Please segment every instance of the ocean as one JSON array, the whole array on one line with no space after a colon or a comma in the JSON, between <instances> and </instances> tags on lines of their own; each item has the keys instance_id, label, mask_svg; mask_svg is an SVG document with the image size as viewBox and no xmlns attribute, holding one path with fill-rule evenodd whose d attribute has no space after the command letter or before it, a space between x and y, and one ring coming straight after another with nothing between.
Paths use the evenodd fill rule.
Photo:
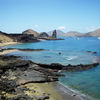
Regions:
<instances>
[{"instance_id":1,"label":"ocean","mask_svg":"<svg viewBox=\"0 0 100 100\"><path fill-rule=\"evenodd\" d=\"M74 38L68 37L61 37L65 39L63 40L59 40L45 41L45 40L41 42L35 43L30 43L18 44L5 47L6 48L15 48L28 49L26 48L33 49L47 49L43 51L32 52L28 51L18 51L7 54L10 55L16 55L23 56L23 59L28 59L34 61L32 62L43 63L49 64L52 63L59 63L64 65L71 64L75 65L80 64L90 64L96 62L96 61L100 55L100 39L96 37L79 37L81 38L73 37ZM100 65L99 65L96 67L85 71L71 72L62 72L65 76L66 77L61 77L59 78L59 82L65 86L66 86L76 91L91 97L94 99L92 100L100 100ZM96 54L88 53L87 51L97 52ZM58 54L61 53L61 55Z\"/></svg>"}]
</instances>

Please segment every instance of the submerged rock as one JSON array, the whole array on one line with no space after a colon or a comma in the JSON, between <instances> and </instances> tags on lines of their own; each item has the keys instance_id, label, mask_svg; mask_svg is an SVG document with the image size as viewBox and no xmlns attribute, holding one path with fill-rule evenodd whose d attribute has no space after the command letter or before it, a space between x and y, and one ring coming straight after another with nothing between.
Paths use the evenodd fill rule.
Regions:
<instances>
[{"instance_id":1,"label":"submerged rock","mask_svg":"<svg viewBox=\"0 0 100 100\"><path fill-rule=\"evenodd\" d=\"M89 53L97 54L97 52L87 51Z\"/></svg>"}]
</instances>

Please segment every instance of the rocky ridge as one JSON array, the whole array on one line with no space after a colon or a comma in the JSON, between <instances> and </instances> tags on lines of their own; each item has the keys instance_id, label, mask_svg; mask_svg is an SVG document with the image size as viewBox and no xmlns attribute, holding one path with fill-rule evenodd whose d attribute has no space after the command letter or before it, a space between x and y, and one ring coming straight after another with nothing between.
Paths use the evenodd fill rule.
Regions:
<instances>
[{"instance_id":1,"label":"rocky ridge","mask_svg":"<svg viewBox=\"0 0 100 100\"><path fill-rule=\"evenodd\" d=\"M29 96L24 93L25 89L27 91L30 91L26 88L22 88L27 84L32 83L40 83L56 81L58 80L58 75L56 75L56 72L52 70L53 71L47 70L49 69L42 68L39 66L30 61L26 60L22 60L17 56L0 56L0 100L17 100L15 99L20 100L20 99L23 100L34 100L32 99L39 100L44 100L50 97L47 96L49 95L41 96L35 96L35 95L32 97ZM10 94L15 95L17 96L10 97L5 95Z\"/></svg>"}]
</instances>

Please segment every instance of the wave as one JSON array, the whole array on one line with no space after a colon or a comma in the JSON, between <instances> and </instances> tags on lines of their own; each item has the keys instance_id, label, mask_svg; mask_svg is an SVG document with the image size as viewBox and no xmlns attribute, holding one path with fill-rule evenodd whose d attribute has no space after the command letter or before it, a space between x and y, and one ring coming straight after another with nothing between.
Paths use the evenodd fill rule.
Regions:
<instances>
[{"instance_id":1,"label":"wave","mask_svg":"<svg viewBox=\"0 0 100 100\"><path fill-rule=\"evenodd\" d=\"M97 38L100 39L100 37Z\"/></svg>"},{"instance_id":2,"label":"wave","mask_svg":"<svg viewBox=\"0 0 100 100\"><path fill-rule=\"evenodd\" d=\"M65 85L60 82L58 82L59 85L64 92L65 93L69 94L69 95L77 97L81 100L95 100L93 98L80 92L80 91L73 89Z\"/></svg>"},{"instance_id":3,"label":"wave","mask_svg":"<svg viewBox=\"0 0 100 100\"><path fill-rule=\"evenodd\" d=\"M77 56L62 56L65 57L66 60L73 60L79 57Z\"/></svg>"}]
</instances>

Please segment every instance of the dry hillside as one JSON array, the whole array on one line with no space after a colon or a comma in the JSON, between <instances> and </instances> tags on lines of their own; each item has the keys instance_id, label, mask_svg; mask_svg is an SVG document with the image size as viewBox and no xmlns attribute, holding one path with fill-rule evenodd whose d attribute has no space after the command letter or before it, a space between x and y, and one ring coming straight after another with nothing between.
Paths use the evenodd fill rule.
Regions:
<instances>
[{"instance_id":1,"label":"dry hillside","mask_svg":"<svg viewBox=\"0 0 100 100\"><path fill-rule=\"evenodd\" d=\"M5 35L7 34L0 31L0 43L11 42L13 42L13 39Z\"/></svg>"}]
</instances>

